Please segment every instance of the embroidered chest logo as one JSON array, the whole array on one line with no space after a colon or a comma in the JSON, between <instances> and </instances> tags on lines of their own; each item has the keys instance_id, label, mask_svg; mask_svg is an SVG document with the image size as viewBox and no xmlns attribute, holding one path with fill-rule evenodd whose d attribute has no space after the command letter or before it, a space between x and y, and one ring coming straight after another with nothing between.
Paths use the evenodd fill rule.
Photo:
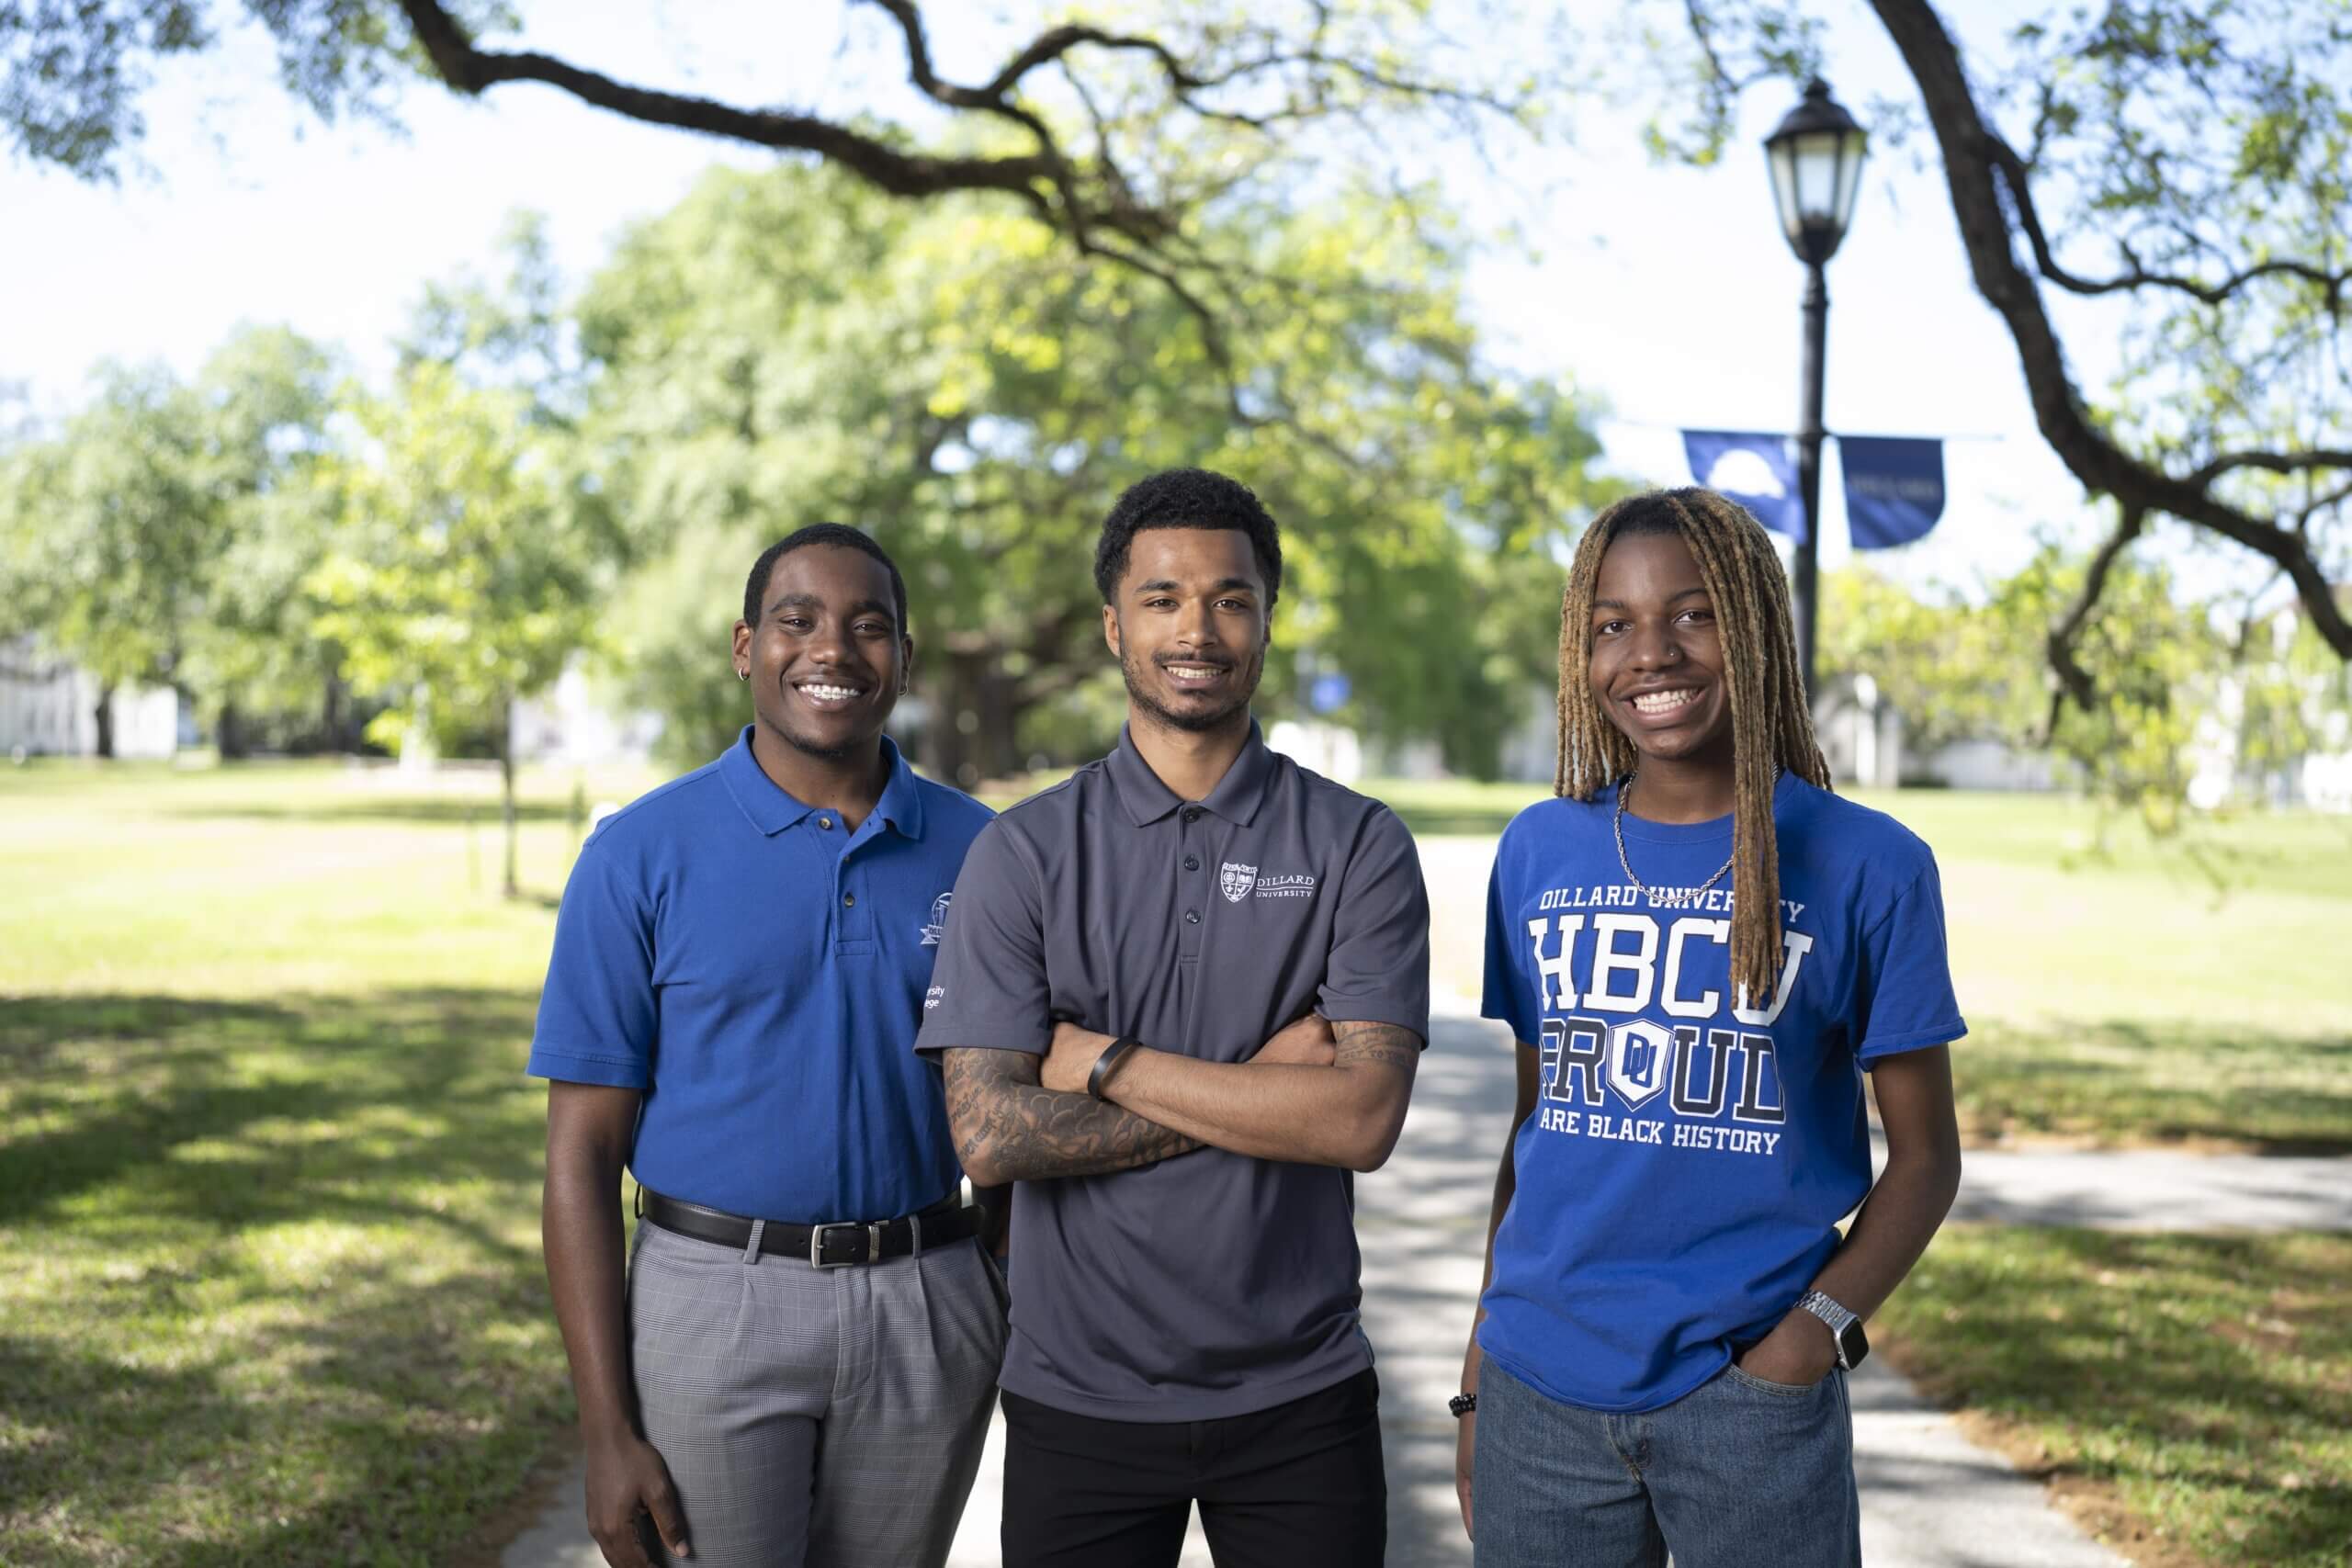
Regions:
<instances>
[{"instance_id":1,"label":"embroidered chest logo","mask_svg":"<svg viewBox=\"0 0 2352 1568\"><path fill-rule=\"evenodd\" d=\"M922 945L938 945L942 940L952 900L952 892L943 892L932 903L929 922L922 927Z\"/></svg>"},{"instance_id":2,"label":"embroidered chest logo","mask_svg":"<svg viewBox=\"0 0 2352 1568\"><path fill-rule=\"evenodd\" d=\"M1317 878L1306 874L1261 874L1257 866L1226 862L1220 868L1220 888L1228 901L1238 904L1254 897L1259 900L1313 897Z\"/></svg>"}]
</instances>

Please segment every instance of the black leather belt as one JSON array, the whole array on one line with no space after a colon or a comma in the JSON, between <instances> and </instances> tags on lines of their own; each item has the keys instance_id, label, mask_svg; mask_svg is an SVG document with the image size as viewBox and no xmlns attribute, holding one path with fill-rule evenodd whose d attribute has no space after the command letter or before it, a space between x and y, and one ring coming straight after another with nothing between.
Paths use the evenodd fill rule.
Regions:
<instances>
[{"instance_id":1,"label":"black leather belt","mask_svg":"<svg viewBox=\"0 0 2352 1568\"><path fill-rule=\"evenodd\" d=\"M956 1194L916 1214L881 1222L844 1222L810 1225L768 1220L760 1229L760 1253L797 1258L820 1268L871 1263L916 1252L959 1241L978 1233L979 1210L962 1206ZM754 1223L752 1219L676 1200L640 1187L638 1212L646 1220L673 1233L740 1250L749 1249Z\"/></svg>"}]
</instances>

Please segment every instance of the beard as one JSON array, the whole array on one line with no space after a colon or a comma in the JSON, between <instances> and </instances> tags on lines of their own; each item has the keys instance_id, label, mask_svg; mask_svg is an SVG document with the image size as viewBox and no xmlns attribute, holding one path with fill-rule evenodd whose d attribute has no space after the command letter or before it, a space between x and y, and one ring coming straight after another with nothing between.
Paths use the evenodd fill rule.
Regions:
<instances>
[{"instance_id":1,"label":"beard","mask_svg":"<svg viewBox=\"0 0 2352 1568\"><path fill-rule=\"evenodd\" d=\"M1262 649L1246 661L1234 664L1235 684L1226 700L1212 706L1193 707L1179 711L1169 706L1154 694L1148 682L1142 661L1123 651L1121 658L1122 673L1129 697L1136 709L1163 728L1192 733L1210 732L1230 727L1237 715L1246 715L1262 674Z\"/></svg>"},{"instance_id":2,"label":"beard","mask_svg":"<svg viewBox=\"0 0 2352 1568\"><path fill-rule=\"evenodd\" d=\"M809 758L829 761L838 761L850 755L853 747L848 744L828 744L797 732L785 725L770 726L781 739L795 750Z\"/></svg>"}]
</instances>

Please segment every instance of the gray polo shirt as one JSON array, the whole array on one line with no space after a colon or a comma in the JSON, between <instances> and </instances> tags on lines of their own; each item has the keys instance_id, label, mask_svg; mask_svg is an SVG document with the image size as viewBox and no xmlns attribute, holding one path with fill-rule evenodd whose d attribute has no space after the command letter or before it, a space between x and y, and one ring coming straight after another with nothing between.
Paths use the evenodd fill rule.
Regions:
<instances>
[{"instance_id":1,"label":"gray polo shirt","mask_svg":"<svg viewBox=\"0 0 2352 1568\"><path fill-rule=\"evenodd\" d=\"M957 882L916 1049L978 1047L1042 1054L1056 1017L1210 1061L1241 1061L1284 1024L1314 1008L1334 1021L1377 1021L1428 1034L1428 908L1411 836L1389 808L1314 774L1266 747L1254 723L1245 750L1206 801L1185 803L1159 780L1125 735L1114 754L998 817L973 842ZM1065 1412L1133 1422L1206 1420L1264 1409L1335 1384L1371 1364L1359 1320L1359 1269L1350 1172L1203 1149L1148 1167L1102 1176L1019 1183L1013 1203L1013 1307L1002 1387Z\"/></svg>"}]
</instances>

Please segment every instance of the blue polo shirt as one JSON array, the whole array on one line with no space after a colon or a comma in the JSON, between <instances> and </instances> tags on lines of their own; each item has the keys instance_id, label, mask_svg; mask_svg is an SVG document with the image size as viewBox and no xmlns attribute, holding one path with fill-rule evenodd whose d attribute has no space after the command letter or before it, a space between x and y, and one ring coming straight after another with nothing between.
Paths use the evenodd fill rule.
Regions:
<instances>
[{"instance_id":1,"label":"blue polo shirt","mask_svg":"<svg viewBox=\"0 0 2352 1568\"><path fill-rule=\"evenodd\" d=\"M605 820L586 841L564 893L527 1070L534 1076L644 1090L631 1170L640 1183L670 1197L750 1216L797 1223L884 1219L917 1211L946 1195L959 1181L936 1068L911 1050L964 852L992 813L963 793L918 777L887 738L882 746L891 774L876 807L853 833L831 809L806 806L772 783L752 755L750 728L722 758L653 791Z\"/></svg>"}]
</instances>

